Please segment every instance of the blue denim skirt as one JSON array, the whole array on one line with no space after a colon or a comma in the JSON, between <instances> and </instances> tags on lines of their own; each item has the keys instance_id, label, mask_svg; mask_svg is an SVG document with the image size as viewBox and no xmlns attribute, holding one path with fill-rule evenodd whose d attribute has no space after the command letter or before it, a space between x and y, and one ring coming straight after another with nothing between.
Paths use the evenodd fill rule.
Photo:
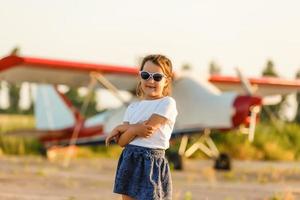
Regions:
<instances>
[{"instance_id":1,"label":"blue denim skirt","mask_svg":"<svg viewBox=\"0 0 300 200\"><path fill-rule=\"evenodd\" d=\"M114 189L115 193L127 195L135 199L140 200L165 200L172 199L172 184L170 170L168 162L165 156L165 150L148 148L134 145L127 145L123 150L118 163L115 180Z\"/></svg>"}]
</instances>

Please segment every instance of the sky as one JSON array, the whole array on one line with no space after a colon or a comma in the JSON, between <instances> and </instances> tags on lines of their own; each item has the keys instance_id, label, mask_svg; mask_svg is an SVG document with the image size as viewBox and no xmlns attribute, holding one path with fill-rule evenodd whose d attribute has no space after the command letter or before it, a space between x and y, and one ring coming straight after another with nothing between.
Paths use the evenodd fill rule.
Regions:
<instances>
[{"instance_id":1,"label":"sky","mask_svg":"<svg viewBox=\"0 0 300 200\"><path fill-rule=\"evenodd\" d=\"M280 76L287 78L294 78L296 71L300 69L300 0L228 0L224 1L216 0L154 0L150 1L140 0L131 0L123 1L111 0L107 1L99 0L80 1L76 0L25 0L0 0L0 22L1 26L0 37L0 57L7 55L15 46L19 46L21 55L78 61L136 66L138 59L150 53L161 53L171 57L175 70L179 70L183 64L188 64L203 77L208 74L208 65L212 60L219 64L224 75L235 75L234 67L239 67L246 76L259 77L267 59L272 59Z\"/></svg>"}]
</instances>

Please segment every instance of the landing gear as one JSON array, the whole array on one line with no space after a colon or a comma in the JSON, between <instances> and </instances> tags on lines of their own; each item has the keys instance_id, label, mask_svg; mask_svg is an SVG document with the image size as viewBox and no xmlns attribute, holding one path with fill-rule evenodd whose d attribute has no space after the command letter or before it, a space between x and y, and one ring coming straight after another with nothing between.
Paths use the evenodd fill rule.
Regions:
<instances>
[{"instance_id":1,"label":"landing gear","mask_svg":"<svg viewBox=\"0 0 300 200\"><path fill-rule=\"evenodd\" d=\"M214 169L219 170L231 170L231 161L229 155L224 153L221 153L215 161Z\"/></svg>"},{"instance_id":2,"label":"landing gear","mask_svg":"<svg viewBox=\"0 0 300 200\"><path fill-rule=\"evenodd\" d=\"M46 147L45 147L42 145L41 145L38 150L41 155L46 158L47 156L47 151Z\"/></svg>"},{"instance_id":3,"label":"landing gear","mask_svg":"<svg viewBox=\"0 0 300 200\"><path fill-rule=\"evenodd\" d=\"M209 129L205 129L203 133L197 141L192 145L188 148L187 149L188 137L186 135L182 137L178 153L176 152L170 152L168 157L170 161L174 166L174 169L182 170L183 168L183 158L185 157L187 158L193 155L197 150L201 150L204 153L209 157L215 159L215 162L214 169L219 170L230 170L231 168L231 162L230 158L227 154L223 153L220 154L216 146L210 136L210 132L211 133Z\"/></svg>"}]
</instances>

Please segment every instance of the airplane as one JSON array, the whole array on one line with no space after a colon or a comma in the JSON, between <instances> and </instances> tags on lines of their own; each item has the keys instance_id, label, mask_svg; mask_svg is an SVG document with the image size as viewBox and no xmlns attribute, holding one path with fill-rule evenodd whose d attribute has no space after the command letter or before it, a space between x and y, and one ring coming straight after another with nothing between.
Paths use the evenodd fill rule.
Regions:
<instances>
[{"instance_id":1,"label":"airplane","mask_svg":"<svg viewBox=\"0 0 300 200\"><path fill-rule=\"evenodd\" d=\"M16 55L7 55L0 60L0 80L18 84L28 82L38 84L35 101L34 112L36 119L36 130L34 131L47 150L54 146L90 145L104 144L105 138L114 127L122 122L123 115L129 102L122 99L118 91L123 90L128 91L134 94L137 82L138 69L134 67L79 62L20 56ZM172 134L172 138L182 137L178 152L169 156L170 161L174 164L174 169L183 169L183 157L190 157L195 151L200 150L210 157L215 158L215 169L231 169L230 159L227 155L220 153L210 136L210 129L227 130L243 128L247 130L250 140L254 140L255 126L261 107L264 103L264 91L267 95L282 94L300 91L300 81L296 80L268 79L264 78L247 80L240 73L240 78L217 76L210 77L209 81L201 79L193 74L186 72L175 72L175 77L173 83L173 96L176 101L179 114ZM124 103L122 106L102 112L88 119L83 116L88 104L88 96L79 112L72 104L56 87L60 84L75 87L88 86L89 91L99 88L104 88L108 90ZM200 134L199 139L187 149L189 136L195 134ZM222 90L244 87L245 94L234 91L223 92L214 85L218 85ZM255 85L256 90L252 88L251 83ZM271 91L267 88L276 88ZM259 90L259 95L254 94ZM280 86L281 90L275 90Z\"/></svg>"}]
</instances>

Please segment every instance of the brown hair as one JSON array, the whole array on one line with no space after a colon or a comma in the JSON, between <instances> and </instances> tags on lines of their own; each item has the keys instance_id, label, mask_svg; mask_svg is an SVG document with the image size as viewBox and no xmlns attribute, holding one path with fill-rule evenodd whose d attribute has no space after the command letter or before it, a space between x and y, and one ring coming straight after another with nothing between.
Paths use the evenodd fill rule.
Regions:
<instances>
[{"instance_id":1,"label":"brown hair","mask_svg":"<svg viewBox=\"0 0 300 200\"><path fill-rule=\"evenodd\" d=\"M166 86L164 87L163 92L163 96L169 96L171 93L171 87L173 78L172 65L171 61L166 56L158 54L152 54L154 55L149 55L143 58L140 69L140 71L142 71L146 62L149 61L150 61L154 64L160 67L165 75L166 75L166 78L169 79L169 80ZM140 97L141 97L144 95L143 91L141 87L141 81L139 81L139 82L136 89L136 95Z\"/></svg>"}]
</instances>

